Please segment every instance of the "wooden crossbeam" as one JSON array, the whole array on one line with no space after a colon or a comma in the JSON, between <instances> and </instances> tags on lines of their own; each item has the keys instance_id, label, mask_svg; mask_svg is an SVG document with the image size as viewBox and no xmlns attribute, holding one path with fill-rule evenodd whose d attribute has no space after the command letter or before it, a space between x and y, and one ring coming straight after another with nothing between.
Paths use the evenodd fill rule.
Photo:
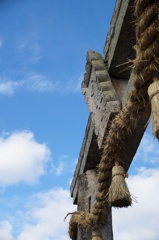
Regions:
<instances>
[{"instance_id":1,"label":"wooden crossbeam","mask_svg":"<svg viewBox=\"0 0 159 240\"><path fill-rule=\"evenodd\" d=\"M127 67L131 65L131 63L126 64L124 64L130 60L136 59L135 58L135 52L134 48L133 48L136 43L135 30L135 20L133 12L134 10L134 0L117 0L116 3L111 22L104 48L103 53L103 57L107 66L110 76L115 78L118 79L124 79L128 80L130 76L130 68ZM120 67L118 66L121 65Z\"/></svg>"}]
</instances>

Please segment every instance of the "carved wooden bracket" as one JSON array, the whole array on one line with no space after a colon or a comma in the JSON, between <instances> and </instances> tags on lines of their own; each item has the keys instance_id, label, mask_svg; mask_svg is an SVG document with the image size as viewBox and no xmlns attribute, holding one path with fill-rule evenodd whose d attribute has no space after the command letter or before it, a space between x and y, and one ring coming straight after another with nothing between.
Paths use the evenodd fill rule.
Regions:
<instances>
[{"instance_id":1,"label":"carved wooden bracket","mask_svg":"<svg viewBox=\"0 0 159 240\"><path fill-rule=\"evenodd\" d=\"M88 110L89 108L90 113L92 113L92 121L95 127L95 133L97 136L98 147L101 148L101 147L106 131L108 127L108 123L111 118L120 111L121 107L121 104L111 81L110 77L103 60L102 56L98 53L94 51L88 51L87 54L86 72L84 76L84 80L82 83L82 91L84 95L85 100L88 105Z\"/></svg>"}]
</instances>

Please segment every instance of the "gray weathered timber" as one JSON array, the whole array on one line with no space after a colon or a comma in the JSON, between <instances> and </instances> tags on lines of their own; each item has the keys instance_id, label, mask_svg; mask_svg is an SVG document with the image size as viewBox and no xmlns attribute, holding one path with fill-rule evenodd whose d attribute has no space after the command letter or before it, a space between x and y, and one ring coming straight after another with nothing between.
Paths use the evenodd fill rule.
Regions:
<instances>
[{"instance_id":1,"label":"gray weathered timber","mask_svg":"<svg viewBox=\"0 0 159 240\"><path fill-rule=\"evenodd\" d=\"M103 57L107 65L110 76L115 78L118 79L127 79L128 81L130 74L130 70L129 66L133 64L132 63L126 64L124 64L130 60L136 59L135 58L135 52L134 48L133 48L136 42L135 31L135 26L133 10L134 10L134 0L117 0L116 3L114 11L106 41L103 52Z\"/></svg>"},{"instance_id":2,"label":"gray weathered timber","mask_svg":"<svg viewBox=\"0 0 159 240\"><path fill-rule=\"evenodd\" d=\"M95 170L87 170L87 171L79 176L77 185L79 190L78 193L78 203L77 201L79 211L83 211L90 212L93 207L95 203L95 197L97 190L97 171ZM108 217L107 222L107 223L100 228L100 230L103 240L113 240L112 224L112 220L111 211ZM77 240L86 240L91 239L92 232L84 229L83 227L79 226L78 227L78 236Z\"/></svg>"},{"instance_id":3,"label":"gray weathered timber","mask_svg":"<svg viewBox=\"0 0 159 240\"><path fill-rule=\"evenodd\" d=\"M87 55L86 72L85 76L87 76L87 79L82 82L82 91L84 95L85 100L88 105L89 112L92 113L92 120L93 124L95 127L95 133L97 137L97 139L98 147L101 148L102 141L106 131L106 126L107 128L109 120L111 117L111 115L114 115L119 112L121 108L121 104L112 83L108 72L103 60L102 56L94 51L88 51Z\"/></svg>"},{"instance_id":4,"label":"gray weathered timber","mask_svg":"<svg viewBox=\"0 0 159 240\"><path fill-rule=\"evenodd\" d=\"M71 186L71 194L74 204L78 204L78 211L91 211L92 208L95 202L95 198L97 182L97 167L101 159L103 143L108 133L111 122L115 116L125 105L128 99L128 94L133 88L134 75L130 68L131 62L127 64L126 62L135 58L135 52L133 47L135 44L135 38L134 21L133 8L134 0L117 0L103 52L103 57L98 53L94 51L87 51L86 72L84 75L84 80L82 83L82 91L90 112L85 134L78 161ZM125 141L124 150L121 150L122 163L125 169L128 170L145 130L145 126L149 118L150 112L150 106L148 105L145 112L141 118L137 128ZM103 240L113 240L111 212L107 220L107 224L103 226L100 230L102 232ZM91 240L91 231L87 232L81 227L78 227L78 240Z\"/></svg>"},{"instance_id":5,"label":"gray weathered timber","mask_svg":"<svg viewBox=\"0 0 159 240\"><path fill-rule=\"evenodd\" d=\"M82 83L82 91L85 97L85 101L88 103L88 107L91 114L88 122L83 143L74 176L71 186L71 195L74 199L74 203L76 203L77 197L77 180L78 176L87 170L95 168L99 162L101 157L101 149L104 137L108 133L109 123L120 110L121 108L121 104L119 100L110 78L108 72L101 56L101 55L93 51L88 51L87 55L86 72L84 80Z\"/></svg>"},{"instance_id":6,"label":"gray weathered timber","mask_svg":"<svg viewBox=\"0 0 159 240\"><path fill-rule=\"evenodd\" d=\"M99 150L98 149L96 141L96 137L94 133L94 126L91 119L91 113L88 120L87 128L86 129L84 138L80 153L78 161L72 182L71 187L71 195L73 198L74 205L75 204L77 204L77 193L78 189L77 188L77 184L78 176L84 172L88 169L95 168L98 161L99 155L101 154ZM88 161L89 158L92 159L92 164L93 165L89 166ZM92 158L93 156L93 160Z\"/></svg>"}]
</instances>

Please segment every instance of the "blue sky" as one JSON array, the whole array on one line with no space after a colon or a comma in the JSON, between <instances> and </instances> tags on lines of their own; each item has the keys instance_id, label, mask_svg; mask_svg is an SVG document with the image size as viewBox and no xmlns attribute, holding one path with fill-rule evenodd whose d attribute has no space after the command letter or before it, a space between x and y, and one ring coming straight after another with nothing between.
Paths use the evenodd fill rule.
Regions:
<instances>
[{"instance_id":1,"label":"blue sky","mask_svg":"<svg viewBox=\"0 0 159 240\"><path fill-rule=\"evenodd\" d=\"M94 0L90 1L38 0L0 0L0 7L0 137L0 240L69 240L67 233L68 223L64 223L63 219L67 212L74 210L69 192L69 185L73 175L83 139L89 113L80 89L81 82L85 71L86 56L87 50L95 50L102 54L106 37L115 3L115 0L110 2L102 0L98 2ZM149 207L150 216L157 221L159 210L156 199L151 209L148 203L153 199L153 194L157 195L157 180L159 182L158 143L153 141L149 128L136 155L130 171L131 175L128 180L134 195L142 199L130 209L134 212L127 211L129 226L135 223L136 216L142 223L146 216L142 213ZM114 234L120 240L131 239L133 229L128 227L129 232L124 229L124 220L120 221L123 215L117 210L113 211L114 220ZM149 224L149 231L147 239L145 233L147 227L147 222L140 228L144 234L136 235L136 240L149 239L156 240L159 234L158 227L154 224ZM145 193L145 185L148 189ZM136 229L140 226L136 224Z\"/></svg>"}]
</instances>

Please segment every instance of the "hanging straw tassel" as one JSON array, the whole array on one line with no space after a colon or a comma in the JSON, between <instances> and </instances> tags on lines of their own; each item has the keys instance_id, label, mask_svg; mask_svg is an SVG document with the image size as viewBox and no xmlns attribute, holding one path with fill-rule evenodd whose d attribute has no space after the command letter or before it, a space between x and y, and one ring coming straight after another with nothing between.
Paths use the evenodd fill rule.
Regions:
<instances>
[{"instance_id":1,"label":"hanging straw tassel","mask_svg":"<svg viewBox=\"0 0 159 240\"><path fill-rule=\"evenodd\" d=\"M92 240L103 240L102 236L99 230L98 229L94 229L92 232Z\"/></svg>"},{"instance_id":2,"label":"hanging straw tassel","mask_svg":"<svg viewBox=\"0 0 159 240\"><path fill-rule=\"evenodd\" d=\"M129 190L125 181L125 177L129 177L128 176L125 172L122 166L120 166L116 164L113 168L112 171L112 180L111 185L109 189L109 195L108 200L110 205L112 206L121 208L122 207L126 207L130 206L132 202L131 197Z\"/></svg>"},{"instance_id":3,"label":"hanging straw tassel","mask_svg":"<svg viewBox=\"0 0 159 240\"><path fill-rule=\"evenodd\" d=\"M155 137L159 140L159 81L155 81L149 86L148 91L148 93L151 101L151 105L152 113L151 111L152 121L152 135L153 133Z\"/></svg>"}]
</instances>

